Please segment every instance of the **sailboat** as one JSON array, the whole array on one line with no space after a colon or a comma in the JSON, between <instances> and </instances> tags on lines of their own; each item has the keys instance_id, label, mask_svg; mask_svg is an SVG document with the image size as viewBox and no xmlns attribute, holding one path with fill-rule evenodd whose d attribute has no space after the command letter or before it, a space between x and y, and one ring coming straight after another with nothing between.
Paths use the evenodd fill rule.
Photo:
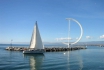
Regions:
<instances>
[{"instance_id":1,"label":"sailboat","mask_svg":"<svg viewBox=\"0 0 104 70\"><path fill-rule=\"evenodd\" d=\"M38 28L37 22L36 20L36 25L34 27L31 39L29 49L28 50L24 50L23 52L24 54L27 53L35 53L33 54L38 53L44 53L45 52L43 44L41 38Z\"/></svg>"}]
</instances>

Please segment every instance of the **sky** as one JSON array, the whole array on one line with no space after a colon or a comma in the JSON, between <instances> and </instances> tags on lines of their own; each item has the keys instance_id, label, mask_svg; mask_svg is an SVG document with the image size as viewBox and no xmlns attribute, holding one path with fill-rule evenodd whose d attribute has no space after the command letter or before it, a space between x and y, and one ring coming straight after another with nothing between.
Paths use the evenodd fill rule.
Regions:
<instances>
[{"instance_id":1,"label":"sky","mask_svg":"<svg viewBox=\"0 0 104 70\"><path fill-rule=\"evenodd\" d=\"M68 37L68 33L72 42L76 41L79 37L81 32L80 33L80 29L77 23L71 20L70 21L70 31L69 28L69 24L68 20L65 19L68 18L72 18L76 20L82 25L83 29L83 35L80 41L80 42L91 41L104 41L104 0L0 0L0 43L10 43L12 39L14 43L15 42L19 42L17 43L24 42L30 42L31 37L34 25L37 20L39 30L42 38L43 42L61 42L65 41L64 39L67 39ZM62 39L63 39L63 40L59 40Z\"/></svg>"}]
</instances>

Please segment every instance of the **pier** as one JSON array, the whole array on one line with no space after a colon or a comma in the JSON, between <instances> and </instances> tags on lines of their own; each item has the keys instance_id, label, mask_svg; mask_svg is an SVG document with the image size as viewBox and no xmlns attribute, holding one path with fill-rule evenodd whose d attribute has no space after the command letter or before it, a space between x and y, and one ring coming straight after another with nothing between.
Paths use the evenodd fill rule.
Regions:
<instances>
[{"instance_id":1,"label":"pier","mask_svg":"<svg viewBox=\"0 0 104 70\"><path fill-rule=\"evenodd\" d=\"M62 47L54 48L56 47L50 48L44 48L45 52L55 52L68 51L78 50L82 49L86 49L87 48L83 46L81 47L74 47L66 48ZM20 51L29 50L29 48L23 47L8 47L4 50L15 51Z\"/></svg>"}]
</instances>

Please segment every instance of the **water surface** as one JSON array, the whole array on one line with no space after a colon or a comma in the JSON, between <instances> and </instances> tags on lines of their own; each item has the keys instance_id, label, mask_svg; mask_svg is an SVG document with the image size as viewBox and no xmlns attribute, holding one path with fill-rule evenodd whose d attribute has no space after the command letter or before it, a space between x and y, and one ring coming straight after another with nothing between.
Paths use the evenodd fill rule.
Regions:
<instances>
[{"instance_id":1,"label":"water surface","mask_svg":"<svg viewBox=\"0 0 104 70\"><path fill-rule=\"evenodd\" d=\"M79 50L67 52L47 52L43 54L45 55L25 55L21 52L17 51L8 51L3 49L9 45L0 45L0 70L104 70L104 47L88 46L87 48L89 49L83 50ZM26 46L25 44L24 46Z\"/></svg>"}]
</instances>

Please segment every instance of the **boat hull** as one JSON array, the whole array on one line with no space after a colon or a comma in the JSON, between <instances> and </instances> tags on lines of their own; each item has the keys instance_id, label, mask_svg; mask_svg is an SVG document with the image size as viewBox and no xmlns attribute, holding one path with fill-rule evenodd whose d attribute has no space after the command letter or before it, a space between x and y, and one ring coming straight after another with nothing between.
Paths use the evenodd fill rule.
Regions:
<instances>
[{"instance_id":1,"label":"boat hull","mask_svg":"<svg viewBox=\"0 0 104 70\"><path fill-rule=\"evenodd\" d=\"M43 54L45 52L42 50L27 50L22 52L25 54Z\"/></svg>"}]
</instances>

